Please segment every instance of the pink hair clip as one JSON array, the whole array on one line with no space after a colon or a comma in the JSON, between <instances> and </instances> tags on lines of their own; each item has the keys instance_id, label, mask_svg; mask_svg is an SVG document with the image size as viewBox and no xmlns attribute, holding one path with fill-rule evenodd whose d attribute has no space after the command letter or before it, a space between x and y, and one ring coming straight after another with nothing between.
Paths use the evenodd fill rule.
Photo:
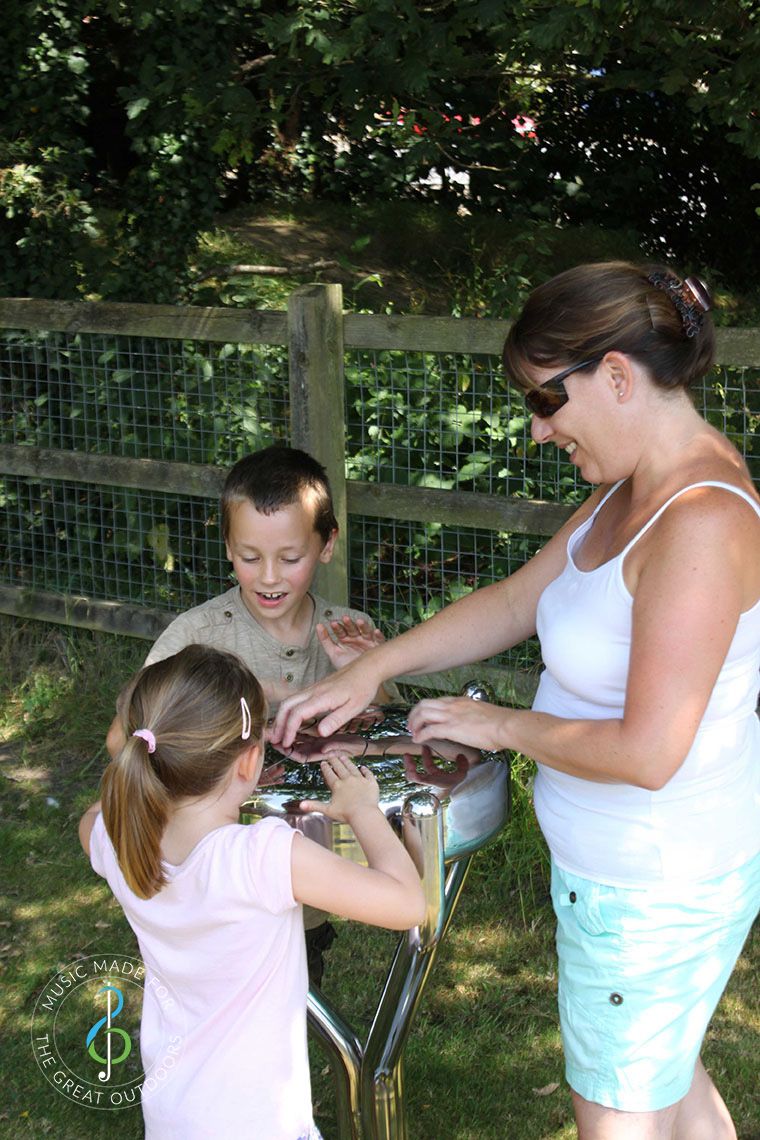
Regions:
<instances>
[{"instance_id":1,"label":"pink hair clip","mask_svg":"<svg viewBox=\"0 0 760 1140\"><path fill-rule=\"evenodd\" d=\"M152 754L156 749L156 740L154 735L151 730L143 728L135 730L132 735L142 739L147 743L148 752Z\"/></svg>"}]
</instances>

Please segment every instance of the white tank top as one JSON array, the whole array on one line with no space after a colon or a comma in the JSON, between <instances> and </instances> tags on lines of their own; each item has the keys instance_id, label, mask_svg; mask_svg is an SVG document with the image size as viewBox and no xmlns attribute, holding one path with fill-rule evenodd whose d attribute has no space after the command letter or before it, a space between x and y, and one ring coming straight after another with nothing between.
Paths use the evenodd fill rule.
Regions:
<instances>
[{"instance_id":1,"label":"white tank top","mask_svg":"<svg viewBox=\"0 0 760 1140\"><path fill-rule=\"evenodd\" d=\"M755 711L760 683L760 601L743 613L692 746L681 767L662 790L652 791L626 784L602 783L575 777L539 764L534 789L536 814L555 861L565 870L612 885L641 886L677 879L706 880L744 864L760 850L760 721ZM622 719L629 666L633 599L624 582L623 567L626 554L677 497L696 486L719 487L744 498L760 516L760 506L748 493L730 484L708 480L682 488L659 509L618 556L590 571L581 571L572 558L601 507L622 483L617 483L568 540L567 563L562 573L542 593L537 610L537 629L545 666L532 709L571 719Z\"/></svg>"}]
</instances>

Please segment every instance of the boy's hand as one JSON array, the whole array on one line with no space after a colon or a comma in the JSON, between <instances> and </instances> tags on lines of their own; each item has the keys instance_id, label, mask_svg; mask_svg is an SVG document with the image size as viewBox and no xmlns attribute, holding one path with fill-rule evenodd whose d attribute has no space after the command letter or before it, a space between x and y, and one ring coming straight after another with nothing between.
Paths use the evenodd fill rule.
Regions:
<instances>
[{"instance_id":1,"label":"boy's hand","mask_svg":"<svg viewBox=\"0 0 760 1140\"><path fill-rule=\"evenodd\" d=\"M339 822L351 823L351 818L356 812L366 808L377 809L379 805L379 789L375 777L366 766L358 768L346 754L335 754L321 761L321 768L324 779L332 794L331 799L328 803L317 801L301 801L299 805L300 809L307 812L320 812Z\"/></svg>"},{"instance_id":2,"label":"boy's hand","mask_svg":"<svg viewBox=\"0 0 760 1140\"><path fill-rule=\"evenodd\" d=\"M379 645L385 640L383 634L363 619L354 620L347 616L341 619L330 622L329 627L323 623L318 623L316 627L317 636L335 670L348 664L366 651Z\"/></svg>"}]
</instances>

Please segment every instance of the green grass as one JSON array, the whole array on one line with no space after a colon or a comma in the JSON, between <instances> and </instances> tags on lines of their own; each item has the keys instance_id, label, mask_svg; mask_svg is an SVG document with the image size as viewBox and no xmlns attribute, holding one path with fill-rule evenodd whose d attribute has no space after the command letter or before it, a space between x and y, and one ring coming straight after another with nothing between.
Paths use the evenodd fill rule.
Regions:
<instances>
[{"instance_id":1,"label":"green grass","mask_svg":"<svg viewBox=\"0 0 760 1140\"><path fill-rule=\"evenodd\" d=\"M145 643L0 617L0 772L2 776L0 843L4 889L0 922L0 1032L3 1046L4 1094L0 1109L0 1135L10 1139L51 1136L64 1140L118 1136L128 1140L142 1136L140 1109L98 1112L67 1101L44 1080L31 1053L30 1024L36 998L53 973L82 953L137 954L133 936L104 884L91 871L78 845L76 826L81 811L94 799L105 756L102 744L120 684L143 659ZM563 1140L575 1136L555 1012L556 965L553 950L553 918L546 889L545 856L530 807L528 764L516 768L513 820L497 839L476 857L458 910L438 958L411 1033L406 1053L405 1090L410 1137L420 1140ZM704 1056L735 1117L740 1140L760 1140L760 1108L756 1096L760 1001L757 984L760 942L756 928L711 1026ZM339 936L330 954L324 991L362 1037L366 1035L395 942L394 934L339 922ZM331 1077L322 1052L312 1047L315 1114L326 1140L336 1140Z\"/></svg>"}]
</instances>

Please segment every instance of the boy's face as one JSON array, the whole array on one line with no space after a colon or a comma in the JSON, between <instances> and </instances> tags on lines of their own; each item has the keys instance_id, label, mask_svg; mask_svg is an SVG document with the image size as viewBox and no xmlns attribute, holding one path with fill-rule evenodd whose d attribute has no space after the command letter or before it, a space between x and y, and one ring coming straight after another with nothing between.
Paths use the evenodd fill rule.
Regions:
<instances>
[{"instance_id":1,"label":"boy's face","mask_svg":"<svg viewBox=\"0 0 760 1140\"><path fill-rule=\"evenodd\" d=\"M326 545L314 528L312 511L300 501L282 508L271 514L261 514L248 499L230 505L229 518L229 531L226 549L241 588L242 598L250 613L279 640L294 640L299 628L311 621L311 605L307 595L318 564L330 562L337 532L333 532Z\"/></svg>"}]
</instances>

